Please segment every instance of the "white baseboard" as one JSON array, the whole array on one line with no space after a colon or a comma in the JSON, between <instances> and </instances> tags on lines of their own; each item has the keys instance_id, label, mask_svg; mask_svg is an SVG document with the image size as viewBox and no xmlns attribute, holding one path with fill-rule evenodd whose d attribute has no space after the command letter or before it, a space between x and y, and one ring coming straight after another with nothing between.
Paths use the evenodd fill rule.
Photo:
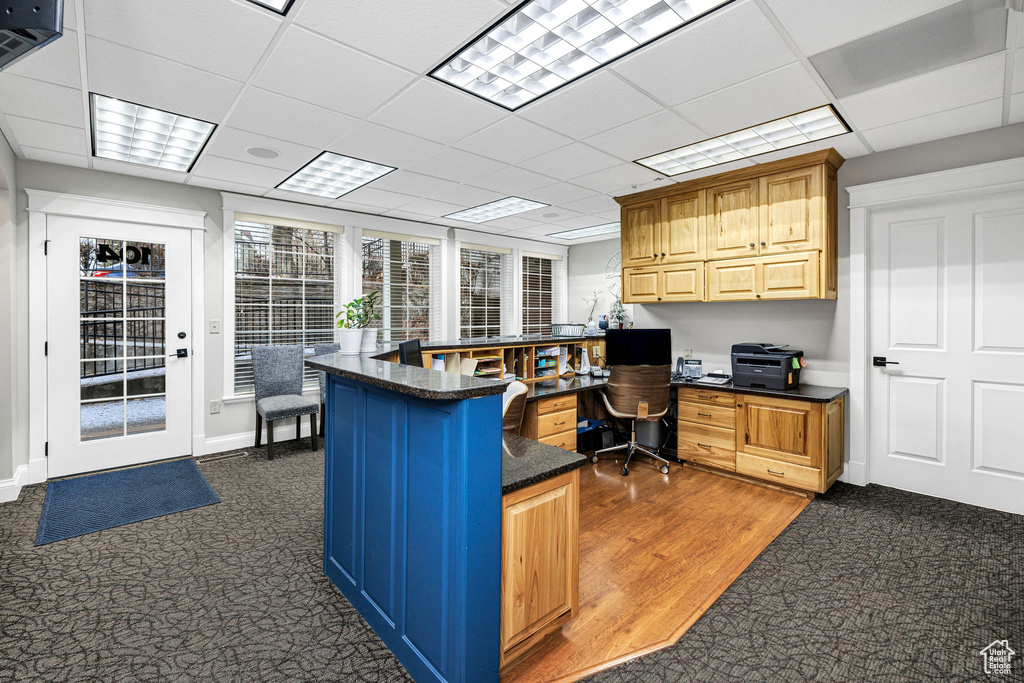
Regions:
<instances>
[{"instance_id":1,"label":"white baseboard","mask_svg":"<svg viewBox=\"0 0 1024 683\"><path fill-rule=\"evenodd\" d=\"M29 483L29 470L28 465L21 465L14 471L14 476L10 479L4 480L0 480L0 503L13 501L17 500L22 487Z\"/></svg>"},{"instance_id":2,"label":"white baseboard","mask_svg":"<svg viewBox=\"0 0 1024 683\"><path fill-rule=\"evenodd\" d=\"M245 432L208 438L205 441L205 451L207 455L253 447L255 435L254 429ZM295 422L293 418L288 418L285 424L279 424L274 428L275 442L282 442L295 438ZM301 433L303 437L309 437L309 425L308 420L304 418ZM266 444L266 430L264 426L263 444Z\"/></svg>"},{"instance_id":3,"label":"white baseboard","mask_svg":"<svg viewBox=\"0 0 1024 683\"><path fill-rule=\"evenodd\" d=\"M840 476L839 480L853 485L864 486L868 484L867 468L866 463L860 462L846 462L843 475Z\"/></svg>"}]
</instances>

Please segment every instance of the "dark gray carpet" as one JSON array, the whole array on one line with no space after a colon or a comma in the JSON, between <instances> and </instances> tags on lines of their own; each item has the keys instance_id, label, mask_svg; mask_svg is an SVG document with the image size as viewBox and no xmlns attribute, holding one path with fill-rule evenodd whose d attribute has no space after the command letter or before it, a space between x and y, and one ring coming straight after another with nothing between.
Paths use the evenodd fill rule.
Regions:
<instances>
[{"instance_id":1,"label":"dark gray carpet","mask_svg":"<svg viewBox=\"0 0 1024 683\"><path fill-rule=\"evenodd\" d=\"M0 681L409 681L407 674L357 613L322 574L322 453L310 453L307 442L275 446L276 460L251 456L200 465L222 503L38 547L32 545L46 486L25 487L20 501L0 505ZM594 677L598 682L711 681L943 681L1024 679L1024 572L1024 518L874 486L859 488L837 484L830 493L815 500L675 646ZM984 677L979 650L995 639L1007 639L1017 652L1013 677Z\"/></svg>"}]
</instances>

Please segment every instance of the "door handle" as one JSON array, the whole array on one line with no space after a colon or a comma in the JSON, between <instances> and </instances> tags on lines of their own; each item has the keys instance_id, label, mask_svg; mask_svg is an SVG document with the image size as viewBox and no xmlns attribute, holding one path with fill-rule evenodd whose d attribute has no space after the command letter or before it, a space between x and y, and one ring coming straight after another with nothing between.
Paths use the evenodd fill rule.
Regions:
<instances>
[{"instance_id":1,"label":"door handle","mask_svg":"<svg viewBox=\"0 0 1024 683\"><path fill-rule=\"evenodd\" d=\"M873 358L872 363L874 367L884 367L890 364L901 364L896 361L888 361L885 357L881 357L877 356Z\"/></svg>"},{"instance_id":2,"label":"door handle","mask_svg":"<svg viewBox=\"0 0 1024 683\"><path fill-rule=\"evenodd\" d=\"M182 349L177 349L175 353L167 355L169 356L167 357L184 358L188 357L188 348L180 348Z\"/></svg>"}]
</instances>

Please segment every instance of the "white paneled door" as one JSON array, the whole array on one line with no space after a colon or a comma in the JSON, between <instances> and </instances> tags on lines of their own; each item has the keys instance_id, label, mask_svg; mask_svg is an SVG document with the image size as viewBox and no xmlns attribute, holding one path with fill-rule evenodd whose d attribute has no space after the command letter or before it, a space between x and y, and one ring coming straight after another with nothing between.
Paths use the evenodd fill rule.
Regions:
<instances>
[{"instance_id":1,"label":"white paneled door","mask_svg":"<svg viewBox=\"0 0 1024 683\"><path fill-rule=\"evenodd\" d=\"M873 211L869 222L871 335L870 400L870 480L881 484L1024 515L1024 244L1024 193L1019 192L983 195Z\"/></svg>"},{"instance_id":2,"label":"white paneled door","mask_svg":"<svg viewBox=\"0 0 1024 683\"><path fill-rule=\"evenodd\" d=\"M48 474L50 478L147 462L191 453L191 357L192 353L190 232L186 230L79 218L50 216L47 223L47 347Z\"/></svg>"}]
</instances>

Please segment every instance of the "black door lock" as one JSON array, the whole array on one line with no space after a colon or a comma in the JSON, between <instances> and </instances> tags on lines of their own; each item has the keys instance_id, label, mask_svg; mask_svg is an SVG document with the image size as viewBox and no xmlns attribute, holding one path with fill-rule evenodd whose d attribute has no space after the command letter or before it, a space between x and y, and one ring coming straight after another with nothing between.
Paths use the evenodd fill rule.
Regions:
<instances>
[{"instance_id":1,"label":"black door lock","mask_svg":"<svg viewBox=\"0 0 1024 683\"><path fill-rule=\"evenodd\" d=\"M177 333L177 337L180 339L185 339L187 335L184 331L179 331L181 332Z\"/></svg>"},{"instance_id":2,"label":"black door lock","mask_svg":"<svg viewBox=\"0 0 1024 683\"><path fill-rule=\"evenodd\" d=\"M181 349L177 349L175 353L169 355L169 357L184 358L188 357L188 348L183 348Z\"/></svg>"}]
</instances>

